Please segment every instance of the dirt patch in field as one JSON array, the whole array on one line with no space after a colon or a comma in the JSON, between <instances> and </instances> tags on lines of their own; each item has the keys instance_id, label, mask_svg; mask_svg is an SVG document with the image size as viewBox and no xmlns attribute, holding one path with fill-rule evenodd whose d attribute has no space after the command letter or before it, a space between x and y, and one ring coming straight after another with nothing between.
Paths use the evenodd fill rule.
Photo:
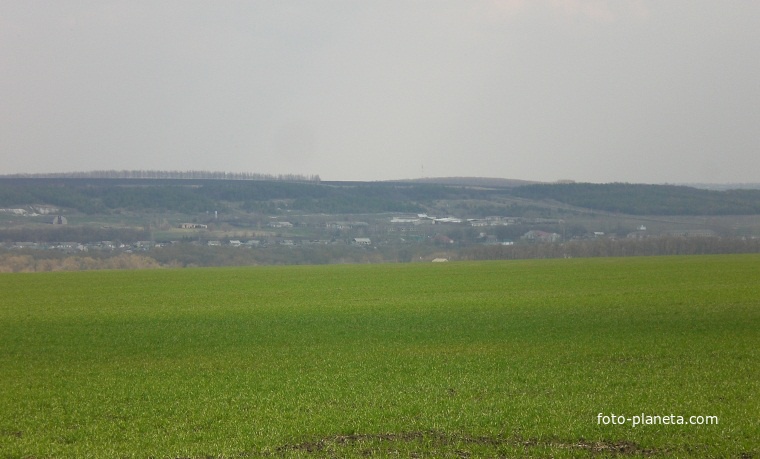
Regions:
<instances>
[{"instance_id":1,"label":"dirt patch in field","mask_svg":"<svg viewBox=\"0 0 760 459\"><path fill-rule=\"evenodd\" d=\"M418 454L413 451L408 451L409 457L431 457L430 450L441 452L445 451L447 457L458 457L465 458L478 456L468 451L469 447L485 448L495 452L501 447L514 449L518 448L526 450L567 449L587 452L604 456L650 456L664 453L666 451L644 448L635 443L623 440L614 442L578 440L574 441L526 439L515 437L491 436L474 436L433 431L417 431L398 433L337 435L299 443L280 446L272 452L271 456L285 456L295 452L299 455L312 453L316 456L333 455L340 450L352 450L356 452L364 452L366 456L376 455L378 446L387 448L395 446L412 445L424 446ZM372 444L376 448L364 448Z\"/></svg>"},{"instance_id":2,"label":"dirt patch in field","mask_svg":"<svg viewBox=\"0 0 760 459\"><path fill-rule=\"evenodd\" d=\"M4 431L0 431L0 435L4 436L8 436L12 437L21 438L23 437L23 432L19 431L9 430L2 430Z\"/></svg>"}]
</instances>

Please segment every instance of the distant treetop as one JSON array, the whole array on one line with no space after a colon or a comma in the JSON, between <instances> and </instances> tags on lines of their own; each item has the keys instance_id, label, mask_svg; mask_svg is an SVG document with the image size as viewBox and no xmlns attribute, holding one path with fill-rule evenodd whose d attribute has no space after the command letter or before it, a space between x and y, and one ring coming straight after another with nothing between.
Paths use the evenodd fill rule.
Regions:
<instances>
[{"instance_id":1,"label":"distant treetop","mask_svg":"<svg viewBox=\"0 0 760 459\"><path fill-rule=\"evenodd\" d=\"M198 171L200 170L183 171L137 170L97 170L93 171L63 172L57 173L27 173L4 175L0 177L7 178L74 178L97 179L181 179L224 180L247 180L313 182L320 182L320 177L316 175L286 174L269 174L242 172Z\"/></svg>"}]
</instances>

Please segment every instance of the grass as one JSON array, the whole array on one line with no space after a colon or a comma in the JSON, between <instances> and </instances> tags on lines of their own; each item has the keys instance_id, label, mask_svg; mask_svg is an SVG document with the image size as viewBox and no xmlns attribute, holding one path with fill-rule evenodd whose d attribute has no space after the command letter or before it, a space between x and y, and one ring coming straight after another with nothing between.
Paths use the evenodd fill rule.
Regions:
<instances>
[{"instance_id":1,"label":"grass","mask_svg":"<svg viewBox=\"0 0 760 459\"><path fill-rule=\"evenodd\" d=\"M0 457L514 457L604 457L608 456L759 457L760 377L760 255L390 265L235 268L0 275ZM597 414L718 416L719 425L601 425Z\"/></svg>"}]
</instances>

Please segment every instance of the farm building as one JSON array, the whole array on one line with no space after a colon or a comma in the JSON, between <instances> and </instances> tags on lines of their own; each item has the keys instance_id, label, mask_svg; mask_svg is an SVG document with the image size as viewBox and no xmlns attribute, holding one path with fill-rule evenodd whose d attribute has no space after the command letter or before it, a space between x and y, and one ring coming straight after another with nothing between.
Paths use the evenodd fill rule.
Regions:
<instances>
[{"instance_id":1,"label":"farm building","mask_svg":"<svg viewBox=\"0 0 760 459\"><path fill-rule=\"evenodd\" d=\"M392 217L391 222L391 223L398 224L419 224L420 222L420 218L416 217Z\"/></svg>"},{"instance_id":2,"label":"farm building","mask_svg":"<svg viewBox=\"0 0 760 459\"><path fill-rule=\"evenodd\" d=\"M326 224L326 227L330 229L347 230L358 228L365 228L370 225L366 222L360 222L331 222Z\"/></svg>"}]
</instances>

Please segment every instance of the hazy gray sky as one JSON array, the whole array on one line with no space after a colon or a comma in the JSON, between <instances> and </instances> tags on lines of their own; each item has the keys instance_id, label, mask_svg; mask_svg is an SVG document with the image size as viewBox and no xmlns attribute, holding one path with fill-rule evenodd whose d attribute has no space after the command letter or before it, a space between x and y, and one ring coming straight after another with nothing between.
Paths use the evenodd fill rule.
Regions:
<instances>
[{"instance_id":1,"label":"hazy gray sky","mask_svg":"<svg viewBox=\"0 0 760 459\"><path fill-rule=\"evenodd\" d=\"M442 176L480 176L552 181L559 179L599 182L760 182L760 0L495 0L214 1L0 0L0 174L115 169L202 170L318 174L325 180L374 180Z\"/></svg>"}]
</instances>

